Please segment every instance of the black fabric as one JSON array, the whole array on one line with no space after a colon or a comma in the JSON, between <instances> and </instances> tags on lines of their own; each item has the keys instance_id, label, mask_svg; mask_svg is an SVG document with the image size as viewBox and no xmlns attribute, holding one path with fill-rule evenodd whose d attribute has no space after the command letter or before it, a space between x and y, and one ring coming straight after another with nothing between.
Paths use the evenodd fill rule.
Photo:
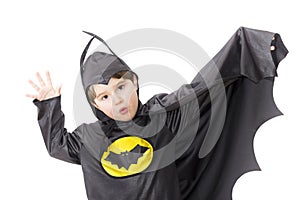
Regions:
<instances>
[{"instance_id":1,"label":"black fabric","mask_svg":"<svg viewBox=\"0 0 300 200\"><path fill-rule=\"evenodd\" d=\"M38 120L48 152L53 157L69 162L82 165L87 195L89 200L110 199L164 199L169 200L184 199L230 200L232 195L232 189L237 179L246 172L260 169L256 161L253 148L253 139L258 128L269 119L283 114L275 104L273 97L273 86L279 62L287 55L288 51L284 45L279 34L242 27L240 27L220 51L199 72L190 84L183 85L177 90L169 94L156 94L144 104L139 101L138 111L132 121L124 122L113 120L103 114L97 115L99 120L94 123L81 125L71 133L64 128L64 117L60 105L61 96L43 101L33 100L38 109ZM145 139L153 148L153 157L149 166L142 171L128 176L116 177L109 174L100 162L105 152L115 141L130 136L134 136ZM83 85L85 89L91 84L107 82L112 74L124 69L131 70L128 66L115 55L95 51L86 61L82 69ZM275 45L275 51L270 51L270 45ZM225 117L221 118L224 110ZM220 72L215 74L215 69Z\"/></svg>"}]
</instances>

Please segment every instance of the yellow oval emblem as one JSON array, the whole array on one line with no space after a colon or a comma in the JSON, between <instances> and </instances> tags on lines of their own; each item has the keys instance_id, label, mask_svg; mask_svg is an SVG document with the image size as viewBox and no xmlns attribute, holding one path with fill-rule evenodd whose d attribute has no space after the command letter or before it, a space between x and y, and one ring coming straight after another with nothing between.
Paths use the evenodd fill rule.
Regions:
<instances>
[{"instance_id":1,"label":"yellow oval emblem","mask_svg":"<svg viewBox=\"0 0 300 200\"><path fill-rule=\"evenodd\" d=\"M103 154L101 159L101 163L105 171L112 176L117 177L122 177L131 175L139 173L146 169L150 164L152 160L153 154L153 148L151 144L147 141L141 138L134 136L130 136L124 137L118 139L111 144Z\"/></svg>"}]
</instances>

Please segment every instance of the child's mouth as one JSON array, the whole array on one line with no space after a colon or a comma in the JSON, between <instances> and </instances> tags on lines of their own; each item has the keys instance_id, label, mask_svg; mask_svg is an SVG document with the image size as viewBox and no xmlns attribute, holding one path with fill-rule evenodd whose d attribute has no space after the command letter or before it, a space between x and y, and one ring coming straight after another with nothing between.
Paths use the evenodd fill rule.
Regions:
<instances>
[{"instance_id":1,"label":"child's mouth","mask_svg":"<svg viewBox=\"0 0 300 200\"><path fill-rule=\"evenodd\" d=\"M128 113L128 108L124 107L125 108L121 108L119 111L122 115L123 113L123 115Z\"/></svg>"}]
</instances>

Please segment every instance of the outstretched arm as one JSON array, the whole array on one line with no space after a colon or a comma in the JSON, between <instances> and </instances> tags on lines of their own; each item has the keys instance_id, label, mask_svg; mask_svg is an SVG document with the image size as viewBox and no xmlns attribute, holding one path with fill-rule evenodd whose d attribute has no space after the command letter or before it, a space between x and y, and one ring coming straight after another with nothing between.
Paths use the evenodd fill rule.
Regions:
<instances>
[{"instance_id":1,"label":"outstretched arm","mask_svg":"<svg viewBox=\"0 0 300 200\"><path fill-rule=\"evenodd\" d=\"M176 162L182 195L184 199L208 199L213 200L220 199L227 200L232 199L232 189L238 178L247 172L260 169L255 157L253 146L253 142L256 132L263 123L272 118L282 114L275 103L272 91L277 68L280 61L286 56L288 52L279 35L269 32L245 28L240 28L218 54L197 75L189 86L192 90L187 90L188 86L181 88L173 94L163 97L160 101L168 105L173 106L168 100L182 99L182 104L179 111L169 117L167 121L172 131L180 135L178 139L177 151L184 149L182 156ZM214 65L218 69L221 79L213 74ZM224 90L215 90L217 85L221 85ZM195 98L187 99L188 94ZM205 85L201 79L205 79Z\"/></svg>"},{"instance_id":2,"label":"outstretched arm","mask_svg":"<svg viewBox=\"0 0 300 200\"><path fill-rule=\"evenodd\" d=\"M55 89L53 88L51 80L50 73L46 72L47 80L46 84L41 77L39 73L36 74L40 84L39 86L30 80L29 82L32 86L37 92L37 94L27 94L28 97L34 98L33 103L37 106L38 110L38 121L43 137L46 147L50 156L71 163L80 164L79 154L81 146L81 134L80 127L70 133L64 126L64 120L65 120L63 112L61 110L61 98L60 94L61 86L59 86Z\"/></svg>"}]
</instances>

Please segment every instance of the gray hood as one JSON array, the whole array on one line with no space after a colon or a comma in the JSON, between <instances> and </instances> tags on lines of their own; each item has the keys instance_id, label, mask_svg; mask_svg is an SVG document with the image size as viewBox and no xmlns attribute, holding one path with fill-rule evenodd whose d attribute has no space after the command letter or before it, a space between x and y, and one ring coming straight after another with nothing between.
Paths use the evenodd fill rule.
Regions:
<instances>
[{"instance_id":1,"label":"gray hood","mask_svg":"<svg viewBox=\"0 0 300 200\"><path fill-rule=\"evenodd\" d=\"M96 108L89 102L88 95L88 90L90 85L97 84L107 84L112 76L116 73L120 71L132 71L128 65L120 58L113 52L103 39L96 35L85 31L84 32L92 36L92 37L86 46L81 56L80 63L80 68L82 84L88 101L96 117L102 122L114 121L113 119L104 114L104 113ZM108 49L113 53L111 54L97 51L88 56L85 62L86 55L90 45L94 38L99 40L106 45ZM141 102L139 100L139 107L141 106ZM139 95L139 88L137 92Z\"/></svg>"}]
</instances>

